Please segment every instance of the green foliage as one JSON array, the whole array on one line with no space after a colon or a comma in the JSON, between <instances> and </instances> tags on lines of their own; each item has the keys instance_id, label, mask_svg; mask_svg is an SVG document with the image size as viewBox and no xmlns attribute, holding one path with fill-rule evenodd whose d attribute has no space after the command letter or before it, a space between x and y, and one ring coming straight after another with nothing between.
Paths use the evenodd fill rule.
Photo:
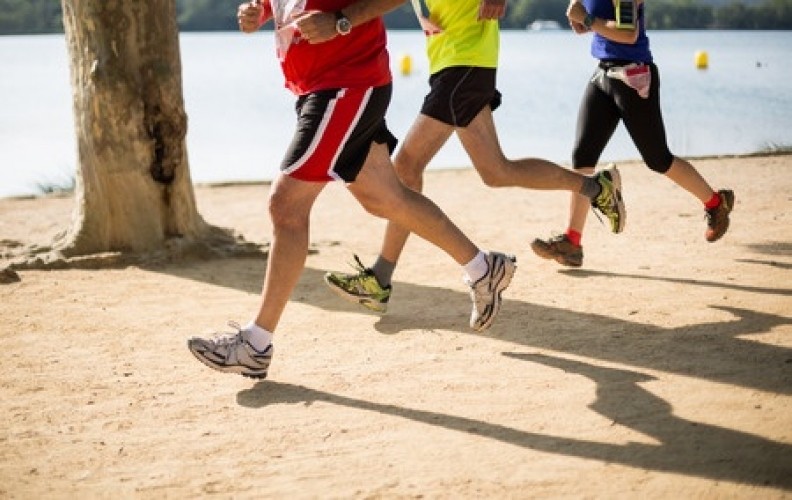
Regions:
<instances>
[{"instance_id":1,"label":"green foliage","mask_svg":"<svg viewBox=\"0 0 792 500\"><path fill-rule=\"evenodd\" d=\"M176 0L179 27L183 31L211 31L238 30L236 15L238 5L242 2L238 0Z\"/></svg>"},{"instance_id":2,"label":"green foliage","mask_svg":"<svg viewBox=\"0 0 792 500\"><path fill-rule=\"evenodd\" d=\"M506 16L501 25L507 29L525 29L527 25L536 20L555 20L562 26L567 26L566 9L569 2L566 0L512 0L508 5Z\"/></svg>"},{"instance_id":3,"label":"green foliage","mask_svg":"<svg viewBox=\"0 0 792 500\"><path fill-rule=\"evenodd\" d=\"M646 0L648 29L752 29L785 30L792 29L792 0ZM52 33L63 32L60 0L0 0L0 35L19 34ZM237 30L236 11L241 0L175 0L177 9L179 28L183 31ZM509 0L506 15L502 22L504 29L523 29L536 19L556 20L563 26L567 25L565 13L569 0ZM406 3L385 16L389 29L419 29L409 3Z\"/></svg>"},{"instance_id":4,"label":"green foliage","mask_svg":"<svg viewBox=\"0 0 792 500\"><path fill-rule=\"evenodd\" d=\"M0 34L50 33L62 31L61 5L59 1L53 0L0 0Z\"/></svg>"},{"instance_id":5,"label":"green foliage","mask_svg":"<svg viewBox=\"0 0 792 500\"><path fill-rule=\"evenodd\" d=\"M695 29L712 27L714 8L691 0L673 0L671 1L649 2L645 3L647 29Z\"/></svg>"}]
</instances>

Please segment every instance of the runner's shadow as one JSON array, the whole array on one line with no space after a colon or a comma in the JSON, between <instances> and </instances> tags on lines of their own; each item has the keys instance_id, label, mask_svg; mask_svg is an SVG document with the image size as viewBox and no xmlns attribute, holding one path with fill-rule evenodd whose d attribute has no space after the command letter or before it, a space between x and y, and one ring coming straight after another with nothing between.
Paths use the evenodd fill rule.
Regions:
<instances>
[{"instance_id":1,"label":"runner's shadow","mask_svg":"<svg viewBox=\"0 0 792 500\"><path fill-rule=\"evenodd\" d=\"M592 366L588 364L532 354L510 353L510 357L544 364L589 377L597 383L597 400L591 405L592 409L621 424L659 439L660 445L631 443L622 445L534 433L471 418L368 401L313 389L304 386L277 382L259 382L251 388L237 393L237 404L250 408L260 408L272 405L326 403L398 417L437 427L484 437L513 445L549 453L623 464L631 467L748 484L779 487L792 491L792 447L756 436L711 425L694 422L674 417L669 404L640 387L637 383L652 378L640 373Z\"/></svg>"},{"instance_id":2,"label":"runner's shadow","mask_svg":"<svg viewBox=\"0 0 792 500\"><path fill-rule=\"evenodd\" d=\"M768 260L740 258L741 259L734 259L738 262L752 264L763 265L782 269L787 270L792 270L792 263L784 263L773 260Z\"/></svg>"},{"instance_id":3,"label":"runner's shadow","mask_svg":"<svg viewBox=\"0 0 792 500\"><path fill-rule=\"evenodd\" d=\"M508 293L495 326L483 334L522 346L550 350L648 369L657 370L784 394L792 394L792 349L756 341L745 336L767 333L779 326L792 324L792 317L724 306L709 306L732 316L723 320L669 328L597 314L577 312L567 309L535 304L512 298ZM373 327L381 334L392 335L408 330L442 330L472 332L467 324L471 301L466 291L429 286L399 282L394 285L395 295L387 315L379 316ZM180 266L170 266L164 271L178 276L236 289L258 296L266 263L264 259L220 259ZM323 280L324 271L309 267L305 269L290 300L329 311L350 311L372 316L360 306L343 301L327 288ZM754 287L741 290L750 293L770 293L770 289ZM687 286L701 286L696 280L672 279ZM734 286L704 281L703 286ZM614 274L590 272L590 276L619 276ZM660 278L647 277L650 282Z\"/></svg>"},{"instance_id":4,"label":"runner's shadow","mask_svg":"<svg viewBox=\"0 0 792 500\"><path fill-rule=\"evenodd\" d=\"M680 284L731 290L743 292L767 294L769 295L792 296L792 288L782 288L749 286L737 284L695 279L663 277L639 274L633 274L577 269L562 269L557 271L560 274L575 278L609 277L635 279L642 281L654 281L674 283ZM785 268L784 264L769 262L762 262L776 267ZM762 261L752 261L756 263Z\"/></svg>"},{"instance_id":5,"label":"runner's shadow","mask_svg":"<svg viewBox=\"0 0 792 500\"><path fill-rule=\"evenodd\" d=\"M606 361L668 372L784 394L792 394L792 349L754 340L745 336L767 333L779 326L792 324L792 317L726 306L708 306L732 317L721 320L674 327L665 327L596 314L579 312L505 298L502 310L495 325L482 334L524 346L561 352ZM430 330L437 329L469 331L464 313L470 306L466 295L403 283L398 291L408 297L418 297L402 303L397 300L392 309L374 325L381 334L393 335L406 330Z\"/></svg>"}]
</instances>

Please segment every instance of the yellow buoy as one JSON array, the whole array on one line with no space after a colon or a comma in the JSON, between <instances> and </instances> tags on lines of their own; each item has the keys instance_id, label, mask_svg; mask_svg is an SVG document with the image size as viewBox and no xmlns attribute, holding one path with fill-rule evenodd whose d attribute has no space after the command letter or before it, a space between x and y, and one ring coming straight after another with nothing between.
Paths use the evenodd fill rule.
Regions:
<instances>
[{"instance_id":1,"label":"yellow buoy","mask_svg":"<svg viewBox=\"0 0 792 500\"><path fill-rule=\"evenodd\" d=\"M696 69L707 69L708 65L708 55L706 51L697 51L694 58Z\"/></svg>"},{"instance_id":2,"label":"yellow buoy","mask_svg":"<svg viewBox=\"0 0 792 500\"><path fill-rule=\"evenodd\" d=\"M400 66L402 75L406 76L410 74L412 70L412 58L408 55L402 55L401 62Z\"/></svg>"}]
</instances>

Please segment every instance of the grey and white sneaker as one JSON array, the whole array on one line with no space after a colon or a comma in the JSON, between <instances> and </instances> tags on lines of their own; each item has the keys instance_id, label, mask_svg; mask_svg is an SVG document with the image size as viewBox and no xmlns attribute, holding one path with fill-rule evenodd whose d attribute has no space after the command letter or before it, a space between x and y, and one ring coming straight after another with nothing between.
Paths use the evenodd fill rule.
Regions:
<instances>
[{"instance_id":1,"label":"grey and white sneaker","mask_svg":"<svg viewBox=\"0 0 792 500\"><path fill-rule=\"evenodd\" d=\"M491 326L501 307L501 293L509 286L516 269L516 257L497 252L489 252L486 257L488 265L488 272L474 284L466 280L471 289L470 294L473 305L470 321L471 328L477 331L483 331Z\"/></svg>"},{"instance_id":2,"label":"grey and white sneaker","mask_svg":"<svg viewBox=\"0 0 792 500\"><path fill-rule=\"evenodd\" d=\"M273 348L272 344L262 351L257 350L248 342L249 332L239 329L238 325L230 324L237 329L237 333L230 333L211 339L206 339L195 337L188 339L188 347L196 358L209 367L221 372L241 374L246 377L261 379L266 378L268 369L273 355Z\"/></svg>"}]
</instances>

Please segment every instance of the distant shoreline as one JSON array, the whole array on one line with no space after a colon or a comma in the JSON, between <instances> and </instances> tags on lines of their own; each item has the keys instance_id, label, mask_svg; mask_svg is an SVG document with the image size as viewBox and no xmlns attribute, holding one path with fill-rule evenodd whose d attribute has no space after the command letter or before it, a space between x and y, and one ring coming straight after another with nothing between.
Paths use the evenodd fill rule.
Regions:
<instances>
[{"instance_id":1,"label":"distant shoreline","mask_svg":"<svg viewBox=\"0 0 792 500\"><path fill-rule=\"evenodd\" d=\"M684 158L692 161L705 160L753 158L785 156L792 156L792 147L784 147L777 151L769 151L738 154L687 156ZM226 181L193 182L193 188L222 188L256 186L270 186L273 180L230 180ZM16 195L0 197L0 200L31 200L41 198L66 198L72 196L73 191L63 190L37 194ZM436 172L457 171L472 168L471 164L463 166L447 167L435 169L428 169L427 173L431 174ZM612 163L623 164L629 164L643 162L640 158L624 160ZM569 167L566 163L561 166Z\"/></svg>"}]
</instances>

